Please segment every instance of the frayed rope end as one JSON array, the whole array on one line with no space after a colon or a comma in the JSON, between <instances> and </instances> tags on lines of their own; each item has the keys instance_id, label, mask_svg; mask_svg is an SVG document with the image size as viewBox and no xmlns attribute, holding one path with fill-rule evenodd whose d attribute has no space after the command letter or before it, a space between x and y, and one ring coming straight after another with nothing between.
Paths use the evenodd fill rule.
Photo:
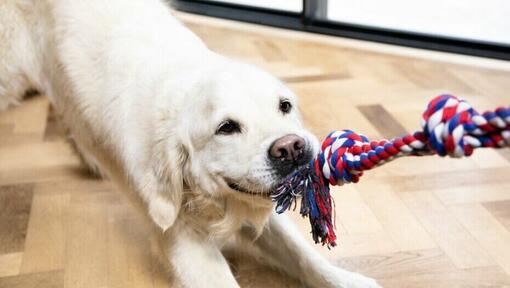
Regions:
<instances>
[{"instance_id":1,"label":"frayed rope end","mask_svg":"<svg viewBox=\"0 0 510 288\"><path fill-rule=\"evenodd\" d=\"M329 182L320 175L317 162L314 160L308 165L301 168L289 176L281 183L272 196L273 200L276 204L275 210L279 214L291 209L295 209L297 200L296 198L301 197L301 203L300 214L304 217L308 217L310 222L312 237L316 243L321 243L329 248L336 246L336 236L334 232L334 227L332 219L332 201L329 186Z\"/></svg>"}]
</instances>

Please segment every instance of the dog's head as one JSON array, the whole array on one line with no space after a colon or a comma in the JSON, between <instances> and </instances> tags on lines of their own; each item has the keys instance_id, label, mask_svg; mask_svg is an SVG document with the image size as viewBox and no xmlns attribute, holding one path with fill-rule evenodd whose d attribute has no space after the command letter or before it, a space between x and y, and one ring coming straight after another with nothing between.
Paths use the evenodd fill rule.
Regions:
<instances>
[{"instance_id":1,"label":"dog's head","mask_svg":"<svg viewBox=\"0 0 510 288\"><path fill-rule=\"evenodd\" d=\"M310 162L318 150L318 141L312 134L303 128L297 102L296 96L278 80L266 73L251 66L235 63L229 63L230 67L222 67L213 71L203 71L188 77L193 88L186 91L175 108L179 108L172 120L168 122L172 131L171 140L175 145L168 148L168 161L174 162L170 166L182 173L182 177L191 188L200 190L214 197L229 195L255 203L269 203L268 194L288 175L296 169ZM183 79L182 86L191 85L184 80Z\"/></svg>"}]
</instances>

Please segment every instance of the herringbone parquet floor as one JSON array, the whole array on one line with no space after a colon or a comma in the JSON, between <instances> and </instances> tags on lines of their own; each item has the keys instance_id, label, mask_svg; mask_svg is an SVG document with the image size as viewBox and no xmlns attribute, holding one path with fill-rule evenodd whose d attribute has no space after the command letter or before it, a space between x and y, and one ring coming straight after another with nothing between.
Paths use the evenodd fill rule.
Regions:
<instances>
[{"instance_id":1,"label":"herringbone parquet floor","mask_svg":"<svg viewBox=\"0 0 510 288\"><path fill-rule=\"evenodd\" d=\"M319 251L336 264L374 277L386 287L510 287L510 150L478 150L472 158L460 160L440 159L435 157L402 159L367 173L359 184L334 189L339 246L331 250L316 245ZM165 276L150 248L147 229L143 226L141 218L110 182L94 179L84 173L78 157L71 148L62 129L54 118L46 98L37 96L29 99L20 106L0 114L0 287L85 287L165 287ZM373 138L392 137L418 128L420 115L427 101L438 93L449 92L464 97L481 110L510 104L510 64L410 49L397 49L321 36L314 36L238 23L180 14L186 24L214 50L225 55L263 67L282 79L299 95L305 122L320 138L333 129L350 128ZM296 283L265 267L259 267L240 259L232 265L243 287L299 287ZM307 222L294 215L305 237L309 239Z\"/></svg>"}]
</instances>

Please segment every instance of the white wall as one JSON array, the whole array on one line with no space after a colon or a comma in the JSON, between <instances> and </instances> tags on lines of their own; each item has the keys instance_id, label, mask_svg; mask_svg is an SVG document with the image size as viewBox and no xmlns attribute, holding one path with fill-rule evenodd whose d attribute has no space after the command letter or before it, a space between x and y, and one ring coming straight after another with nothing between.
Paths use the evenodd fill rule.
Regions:
<instances>
[{"instance_id":1,"label":"white wall","mask_svg":"<svg viewBox=\"0 0 510 288\"><path fill-rule=\"evenodd\" d=\"M479 40L499 43L510 44L510 0L423 0L419 1L407 0L329 0L328 18L337 21L416 32Z\"/></svg>"}]
</instances>

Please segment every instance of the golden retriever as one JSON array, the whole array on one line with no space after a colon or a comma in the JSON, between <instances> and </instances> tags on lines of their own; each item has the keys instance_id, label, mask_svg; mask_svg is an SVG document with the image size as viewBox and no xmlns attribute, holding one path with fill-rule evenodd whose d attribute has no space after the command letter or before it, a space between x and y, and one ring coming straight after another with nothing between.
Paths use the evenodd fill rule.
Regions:
<instances>
[{"instance_id":1,"label":"golden retriever","mask_svg":"<svg viewBox=\"0 0 510 288\"><path fill-rule=\"evenodd\" d=\"M153 223L164 256L173 274L174 284L183 287L239 287L222 253L227 250L250 255L257 261L266 263L299 280L307 287L379 287L374 280L335 267L310 247L285 215L275 215L268 194L283 178L296 168L309 162L318 150L317 139L302 127L295 95L278 80L257 68L228 59L208 50L202 41L175 19L167 5L158 0L1 0L0 8L0 110L19 102L25 91L35 89L47 95L70 132L81 155L90 168L112 179L133 201Z\"/></svg>"}]
</instances>

